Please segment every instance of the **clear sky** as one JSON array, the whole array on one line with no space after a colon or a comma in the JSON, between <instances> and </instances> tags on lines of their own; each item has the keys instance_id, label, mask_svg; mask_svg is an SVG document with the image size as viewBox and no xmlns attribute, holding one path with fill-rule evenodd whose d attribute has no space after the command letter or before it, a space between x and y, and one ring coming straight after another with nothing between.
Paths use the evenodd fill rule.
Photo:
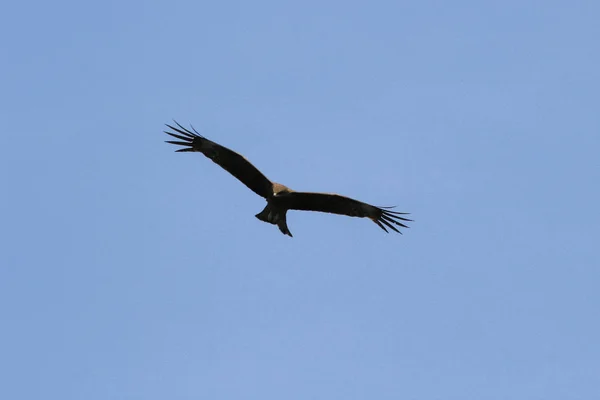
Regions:
<instances>
[{"instance_id":1,"label":"clear sky","mask_svg":"<svg viewBox=\"0 0 600 400\"><path fill-rule=\"evenodd\" d=\"M471 399L600 399L600 66L599 1L430 1L390 2L172 1L58 1L9 2L1 7L0 119L2 123L0 223L0 399L135 399ZM396 205L415 219L404 235L386 234L369 220L293 211L287 216L293 239L255 218L265 202L201 154L176 153L161 130L172 118L245 155L271 179L297 190L336 192L378 205Z\"/></svg>"}]
</instances>

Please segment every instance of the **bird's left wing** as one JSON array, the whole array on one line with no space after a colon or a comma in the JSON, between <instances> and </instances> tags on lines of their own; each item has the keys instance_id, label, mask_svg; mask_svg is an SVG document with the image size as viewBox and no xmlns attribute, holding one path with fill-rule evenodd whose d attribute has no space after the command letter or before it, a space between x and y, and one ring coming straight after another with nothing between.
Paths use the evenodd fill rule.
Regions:
<instances>
[{"instance_id":1,"label":"bird's left wing","mask_svg":"<svg viewBox=\"0 0 600 400\"><path fill-rule=\"evenodd\" d=\"M395 231L401 233L394 225L406 228L409 228L403 222L413 221L403 216L409 214L389 210L390 207L378 207L346 197L336 194L301 192L292 192L285 196L285 204L289 209L324 212L355 217L366 217L370 219L386 232L388 232L386 227Z\"/></svg>"},{"instance_id":2,"label":"bird's left wing","mask_svg":"<svg viewBox=\"0 0 600 400\"><path fill-rule=\"evenodd\" d=\"M167 124L165 125L175 132L163 131L167 134L180 140L181 141L166 141L169 143L186 147L176 150L176 152L200 152L234 176L250 189L260 196L266 198L272 195L273 191L273 184L265 175L241 155L227 148L209 140L200 135L194 130L193 132L183 127L175 121L176 127Z\"/></svg>"}]
</instances>

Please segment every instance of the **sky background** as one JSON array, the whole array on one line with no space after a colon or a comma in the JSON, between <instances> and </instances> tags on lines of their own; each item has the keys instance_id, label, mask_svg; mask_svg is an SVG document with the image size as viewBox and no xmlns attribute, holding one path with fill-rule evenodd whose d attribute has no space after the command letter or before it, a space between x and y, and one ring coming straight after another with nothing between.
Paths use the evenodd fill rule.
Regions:
<instances>
[{"instance_id":1,"label":"sky background","mask_svg":"<svg viewBox=\"0 0 600 400\"><path fill-rule=\"evenodd\" d=\"M600 211L600 3L596 1L471 1L292 2L90 1L14 1L1 6L0 120L3 129L0 150L0 399L379 399L600 399ZM415 219L404 235L386 234L370 221L319 213L291 212L287 220L294 239L254 217L266 203L201 154L175 153L162 129L172 118L245 155L271 179L297 190L336 192L377 205L396 205Z\"/></svg>"}]
</instances>

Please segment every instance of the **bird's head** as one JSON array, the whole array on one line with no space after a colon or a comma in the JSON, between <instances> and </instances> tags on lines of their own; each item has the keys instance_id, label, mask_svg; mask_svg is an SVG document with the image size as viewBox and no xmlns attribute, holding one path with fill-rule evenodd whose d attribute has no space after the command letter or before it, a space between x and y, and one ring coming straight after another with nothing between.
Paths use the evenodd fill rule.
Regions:
<instances>
[{"instance_id":1,"label":"bird's head","mask_svg":"<svg viewBox=\"0 0 600 400\"><path fill-rule=\"evenodd\" d=\"M275 183L273 185L273 196L276 197L280 197L290 193L291 189L281 184Z\"/></svg>"}]
</instances>

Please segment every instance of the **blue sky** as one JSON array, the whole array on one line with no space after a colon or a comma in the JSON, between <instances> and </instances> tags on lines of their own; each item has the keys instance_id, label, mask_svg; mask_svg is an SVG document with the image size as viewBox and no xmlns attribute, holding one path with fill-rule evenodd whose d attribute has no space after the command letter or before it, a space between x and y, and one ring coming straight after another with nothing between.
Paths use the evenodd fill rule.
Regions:
<instances>
[{"instance_id":1,"label":"blue sky","mask_svg":"<svg viewBox=\"0 0 600 400\"><path fill-rule=\"evenodd\" d=\"M562 399L600 398L600 291L599 227L600 223L599 3L592 1L416 2L95 2L14 2L3 6L0 39L4 56L0 69L1 166L0 339L0 397L7 399ZM396 205L415 219L404 235L386 234L370 221L316 213L291 212L287 218L293 240L254 217L265 202L200 154L175 154L161 130L173 118L196 127L207 137L242 153L274 180L297 190L336 192L378 205Z\"/></svg>"}]
</instances>

